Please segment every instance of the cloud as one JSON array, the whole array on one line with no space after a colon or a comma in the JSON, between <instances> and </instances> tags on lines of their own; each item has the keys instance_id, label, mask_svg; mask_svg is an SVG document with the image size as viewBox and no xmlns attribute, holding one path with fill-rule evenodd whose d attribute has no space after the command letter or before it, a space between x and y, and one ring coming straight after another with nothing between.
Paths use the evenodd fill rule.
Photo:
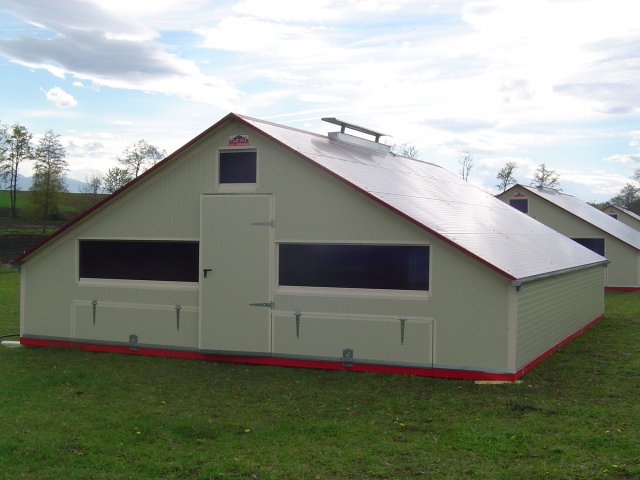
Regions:
<instances>
[{"instance_id":1,"label":"cloud","mask_svg":"<svg viewBox=\"0 0 640 480\"><path fill-rule=\"evenodd\" d=\"M569 171L560 171L560 183L566 186L562 188L567 189L567 184L571 185L571 191L575 192L576 196L586 197L586 201L591 201L593 198L593 194L612 197L616 195L624 185L633 182L630 178L619 174L599 169L589 169L583 172ZM591 193L591 198L587 197Z\"/></svg>"},{"instance_id":2,"label":"cloud","mask_svg":"<svg viewBox=\"0 0 640 480\"><path fill-rule=\"evenodd\" d=\"M496 126L495 122L478 119L460 118L446 118L434 119L428 118L423 122L434 128L457 132L468 132L485 129L488 129Z\"/></svg>"},{"instance_id":3,"label":"cloud","mask_svg":"<svg viewBox=\"0 0 640 480\"><path fill-rule=\"evenodd\" d=\"M62 79L69 73L79 80L86 80L96 84L115 88L136 89L150 92L174 94L187 98L228 107L237 98L238 92L234 86L219 78L203 74L193 60L187 60L167 51L166 47L155 39L161 35L141 23L112 13L88 2L75 0L66 1L52 9L48 2L41 0L12 1L6 0L3 6L30 23L39 25L44 34L21 35L0 40L0 53L14 62L35 69L45 69Z\"/></svg>"},{"instance_id":4,"label":"cloud","mask_svg":"<svg viewBox=\"0 0 640 480\"><path fill-rule=\"evenodd\" d=\"M640 167L640 153L635 154L617 154L609 156L604 159L607 162L620 164L634 168Z\"/></svg>"},{"instance_id":5,"label":"cloud","mask_svg":"<svg viewBox=\"0 0 640 480\"><path fill-rule=\"evenodd\" d=\"M306 57L309 52L322 52L330 49L329 45L324 42L320 33L323 28L319 27L312 28L271 21L267 21L249 17L229 17L220 21L215 27L195 29L195 33L203 37L202 47L207 48L264 55L272 57Z\"/></svg>"},{"instance_id":6,"label":"cloud","mask_svg":"<svg viewBox=\"0 0 640 480\"><path fill-rule=\"evenodd\" d=\"M46 91L46 97L48 101L49 101L58 107L63 109L77 106L79 104L74 97L70 94L69 94L59 87L54 87Z\"/></svg>"}]
</instances>

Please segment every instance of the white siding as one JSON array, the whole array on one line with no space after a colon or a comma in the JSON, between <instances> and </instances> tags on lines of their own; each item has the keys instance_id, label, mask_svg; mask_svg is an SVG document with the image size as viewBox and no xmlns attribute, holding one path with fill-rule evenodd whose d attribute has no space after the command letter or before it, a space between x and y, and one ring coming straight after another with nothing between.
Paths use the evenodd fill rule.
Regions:
<instances>
[{"instance_id":1,"label":"white siding","mask_svg":"<svg viewBox=\"0 0 640 480\"><path fill-rule=\"evenodd\" d=\"M516 360L518 369L524 366L601 315L604 310L603 292L604 282L603 267L600 266L523 284L517 294L517 349Z\"/></svg>"}]
</instances>

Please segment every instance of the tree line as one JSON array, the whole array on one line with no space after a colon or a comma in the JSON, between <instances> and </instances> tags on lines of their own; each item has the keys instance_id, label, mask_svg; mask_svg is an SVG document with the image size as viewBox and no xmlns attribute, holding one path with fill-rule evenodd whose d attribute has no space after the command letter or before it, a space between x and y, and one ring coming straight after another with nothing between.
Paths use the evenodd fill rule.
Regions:
<instances>
[{"instance_id":1,"label":"tree line","mask_svg":"<svg viewBox=\"0 0 640 480\"><path fill-rule=\"evenodd\" d=\"M19 171L25 162L33 162L33 171L30 204L30 215L38 220L45 221L58 218L61 194L67 191L64 178L68 168L65 149L59 135L50 130L46 131L34 145L33 135L24 125L16 124L9 126L0 121L0 184L8 189L10 200L10 215L14 218L18 217L17 198ZM83 191L90 194L91 203L96 203L100 193L112 193L120 188L166 156L166 152L148 143L142 139L127 147L117 159L120 165L109 169L105 176L97 171L87 175Z\"/></svg>"},{"instance_id":2,"label":"tree line","mask_svg":"<svg viewBox=\"0 0 640 480\"><path fill-rule=\"evenodd\" d=\"M606 202L594 206L603 206L610 204L629 210L640 215L640 187L629 181L617 194ZM535 171L530 185L540 188L549 188L560 190L559 174L554 170L550 169L545 163L541 163ZM496 176L498 182L495 186L500 192L504 192L510 187L518 183L515 175L518 165L516 161L508 161L499 171ZM462 179L467 181L471 171L475 164L474 158L470 150L463 150L458 158L459 174ZM396 145L391 146L391 153L415 159L420 159L420 154L415 146L408 144ZM640 184L640 168L635 170L631 179Z\"/></svg>"},{"instance_id":3,"label":"tree line","mask_svg":"<svg viewBox=\"0 0 640 480\"><path fill-rule=\"evenodd\" d=\"M596 207L611 204L631 211L640 215L640 188L633 183L629 182L621 188L618 193L607 201L596 205ZM544 163L539 165L538 169L534 173L533 181L529 184L541 188L545 187L550 188L559 189L559 176L555 171L550 169ZM515 170L519 167L515 161L508 161L498 173L496 178L499 182L496 186L501 192L518 183L514 175ZM636 169L630 179L640 183L640 169Z\"/></svg>"}]
</instances>

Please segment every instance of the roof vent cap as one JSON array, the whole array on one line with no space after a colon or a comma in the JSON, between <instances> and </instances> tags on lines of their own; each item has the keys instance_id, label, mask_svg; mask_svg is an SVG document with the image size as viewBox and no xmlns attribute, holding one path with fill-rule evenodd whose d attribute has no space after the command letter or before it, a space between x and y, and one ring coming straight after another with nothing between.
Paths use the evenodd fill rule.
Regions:
<instances>
[{"instance_id":1,"label":"roof vent cap","mask_svg":"<svg viewBox=\"0 0 640 480\"><path fill-rule=\"evenodd\" d=\"M390 135L338 119L334 117L323 117L323 121L337 125L341 127L340 132L330 132L328 136L332 140L336 140L355 145L373 149L387 153L390 151L390 146L380 143L379 141L381 136L390 136ZM346 129L354 130L364 134L373 136L376 140L372 140L344 133Z\"/></svg>"}]
</instances>

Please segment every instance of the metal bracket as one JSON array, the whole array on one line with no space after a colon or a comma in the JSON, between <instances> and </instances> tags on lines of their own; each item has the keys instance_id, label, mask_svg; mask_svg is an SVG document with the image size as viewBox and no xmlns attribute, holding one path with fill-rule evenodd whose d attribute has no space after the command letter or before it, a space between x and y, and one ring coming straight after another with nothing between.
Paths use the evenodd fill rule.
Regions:
<instances>
[{"instance_id":1,"label":"metal bracket","mask_svg":"<svg viewBox=\"0 0 640 480\"><path fill-rule=\"evenodd\" d=\"M300 318L303 312L297 311L294 313L296 324L296 338L299 338L300 326Z\"/></svg>"},{"instance_id":2,"label":"metal bracket","mask_svg":"<svg viewBox=\"0 0 640 480\"><path fill-rule=\"evenodd\" d=\"M91 301L93 313L93 323L95 326L96 320L96 313L98 301L95 299Z\"/></svg>"},{"instance_id":3,"label":"metal bracket","mask_svg":"<svg viewBox=\"0 0 640 480\"><path fill-rule=\"evenodd\" d=\"M401 338L401 345L404 345L405 328L405 324L407 320L407 317L405 316L400 316L399 318L400 322Z\"/></svg>"},{"instance_id":4,"label":"metal bracket","mask_svg":"<svg viewBox=\"0 0 640 480\"><path fill-rule=\"evenodd\" d=\"M180 326L180 312L182 308L183 307L179 304L177 304L175 305L176 317L176 321L177 329L179 332Z\"/></svg>"},{"instance_id":5,"label":"metal bracket","mask_svg":"<svg viewBox=\"0 0 640 480\"><path fill-rule=\"evenodd\" d=\"M269 221L265 221L251 222L250 225L255 226L267 226L273 228L275 228L276 224L275 220L267 220Z\"/></svg>"},{"instance_id":6,"label":"metal bracket","mask_svg":"<svg viewBox=\"0 0 640 480\"><path fill-rule=\"evenodd\" d=\"M351 368L353 365L353 355L354 353L352 349L348 348L344 349L343 350L342 360L343 362L343 366L347 368Z\"/></svg>"},{"instance_id":7,"label":"metal bracket","mask_svg":"<svg viewBox=\"0 0 640 480\"><path fill-rule=\"evenodd\" d=\"M250 303L249 306L262 307L267 307L272 309L275 308L275 304L272 300L271 302L266 302Z\"/></svg>"},{"instance_id":8,"label":"metal bracket","mask_svg":"<svg viewBox=\"0 0 640 480\"><path fill-rule=\"evenodd\" d=\"M137 351L138 341L138 336L134 334L131 334L129 337L129 346L130 350L134 352Z\"/></svg>"}]
</instances>

